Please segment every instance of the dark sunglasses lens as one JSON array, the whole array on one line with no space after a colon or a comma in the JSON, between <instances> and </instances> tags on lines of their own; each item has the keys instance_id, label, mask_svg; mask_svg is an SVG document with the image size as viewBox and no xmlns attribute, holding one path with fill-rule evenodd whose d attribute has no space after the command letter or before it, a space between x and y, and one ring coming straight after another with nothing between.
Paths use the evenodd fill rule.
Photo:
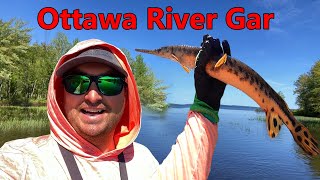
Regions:
<instances>
[{"instance_id":1,"label":"dark sunglasses lens","mask_svg":"<svg viewBox=\"0 0 320 180\"><path fill-rule=\"evenodd\" d=\"M124 83L123 79L122 79L119 77L115 77L103 76L98 79L98 86L101 93L105 95L110 96L117 95L121 93Z\"/></svg>"},{"instance_id":2,"label":"dark sunglasses lens","mask_svg":"<svg viewBox=\"0 0 320 180\"><path fill-rule=\"evenodd\" d=\"M72 76L67 76L64 80L64 85L67 92L78 95L81 94L85 93L87 91L90 84L90 79L88 77L80 75L70 75Z\"/></svg>"}]
</instances>

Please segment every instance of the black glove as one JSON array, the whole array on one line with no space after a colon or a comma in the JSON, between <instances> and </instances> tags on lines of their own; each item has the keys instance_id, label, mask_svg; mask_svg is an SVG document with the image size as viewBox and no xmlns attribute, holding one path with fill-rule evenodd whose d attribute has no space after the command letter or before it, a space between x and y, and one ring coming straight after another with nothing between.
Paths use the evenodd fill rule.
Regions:
<instances>
[{"instance_id":1,"label":"black glove","mask_svg":"<svg viewBox=\"0 0 320 180\"><path fill-rule=\"evenodd\" d=\"M231 53L230 48L228 41L224 40L221 48L220 40L212 38L210 35L203 35L203 41L201 44L201 49L197 57L197 61L196 66L194 73L195 86L197 98L199 100L206 103L208 105L214 110L218 111L220 107L220 101L223 95L226 85L225 83L210 76L205 72L205 67L211 58L216 60L220 59L223 55L225 53L231 57Z\"/></svg>"}]
</instances>

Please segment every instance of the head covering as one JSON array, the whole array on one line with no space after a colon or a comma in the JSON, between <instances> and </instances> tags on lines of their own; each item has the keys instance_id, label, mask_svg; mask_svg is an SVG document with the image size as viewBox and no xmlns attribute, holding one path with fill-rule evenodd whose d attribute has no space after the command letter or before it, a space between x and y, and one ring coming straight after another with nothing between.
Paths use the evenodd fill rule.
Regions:
<instances>
[{"instance_id":1,"label":"head covering","mask_svg":"<svg viewBox=\"0 0 320 180\"><path fill-rule=\"evenodd\" d=\"M78 55L75 57L70 59L60 66L56 73L58 77L59 76L62 77L65 73L73 68L82 64L89 63L100 63L105 64L113 68L118 71L125 76L127 76L127 75L126 71L122 68L118 60L109 50L93 48L94 49L88 49L82 52Z\"/></svg>"},{"instance_id":2,"label":"head covering","mask_svg":"<svg viewBox=\"0 0 320 180\"><path fill-rule=\"evenodd\" d=\"M89 39L91 40L82 41L78 43L64 55L59 59L50 79L48 90L47 103L47 109L50 122L50 134L60 145L77 155L90 160L97 160L95 161L110 159L110 157L115 157L123 151L123 149L131 145L138 135L140 130L141 118L141 109L140 100L137 87L131 68L127 59L123 52L115 46L100 40L94 39ZM64 66L70 61L76 62L80 60L79 58L80 54L90 49L100 49L105 50L111 53L120 66L116 67L122 68L127 74L126 80L127 84L127 97L123 114L115 130L114 141L116 146L115 150L105 153L102 152L96 147L81 137L70 124L62 112L62 103L64 92L64 88L62 84L62 77L57 75L57 70L64 72ZM105 62L105 59L98 60Z\"/></svg>"}]
</instances>

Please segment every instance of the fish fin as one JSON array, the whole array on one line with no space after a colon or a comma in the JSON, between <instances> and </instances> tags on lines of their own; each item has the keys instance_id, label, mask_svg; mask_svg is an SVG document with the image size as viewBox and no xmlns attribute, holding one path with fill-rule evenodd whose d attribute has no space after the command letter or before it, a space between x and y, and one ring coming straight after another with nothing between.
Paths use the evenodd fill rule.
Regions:
<instances>
[{"instance_id":1,"label":"fish fin","mask_svg":"<svg viewBox=\"0 0 320 180\"><path fill-rule=\"evenodd\" d=\"M227 59L227 54L224 54L218 61L215 65L215 68L219 67L225 63Z\"/></svg>"},{"instance_id":2,"label":"fish fin","mask_svg":"<svg viewBox=\"0 0 320 180\"><path fill-rule=\"evenodd\" d=\"M189 68L185 66L180 63L178 57L177 57L173 54L171 54L171 57L178 62L179 62L179 63L186 72L189 73L190 71L190 69Z\"/></svg>"},{"instance_id":3,"label":"fish fin","mask_svg":"<svg viewBox=\"0 0 320 180\"><path fill-rule=\"evenodd\" d=\"M283 124L281 117L275 112L269 111L266 114L266 120L268 131L269 136L272 138L276 137L281 129L281 125Z\"/></svg>"}]
</instances>

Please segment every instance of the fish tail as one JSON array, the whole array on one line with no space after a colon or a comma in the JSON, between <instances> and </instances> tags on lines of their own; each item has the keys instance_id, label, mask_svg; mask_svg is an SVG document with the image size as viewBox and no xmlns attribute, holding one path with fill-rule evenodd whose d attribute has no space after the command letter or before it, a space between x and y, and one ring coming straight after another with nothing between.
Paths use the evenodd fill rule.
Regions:
<instances>
[{"instance_id":1,"label":"fish tail","mask_svg":"<svg viewBox=\"0 0 320 180\"><path fill-rule=\"evenodd\" d=\"M296 120L294 116L293 116L290 118L291 120L295 126L288 126L288 128L297 144L306 152L310 155L313 156L319 155L320 154L319 145L309 131L303 124Z\"/></svg>"}]
</instances>

